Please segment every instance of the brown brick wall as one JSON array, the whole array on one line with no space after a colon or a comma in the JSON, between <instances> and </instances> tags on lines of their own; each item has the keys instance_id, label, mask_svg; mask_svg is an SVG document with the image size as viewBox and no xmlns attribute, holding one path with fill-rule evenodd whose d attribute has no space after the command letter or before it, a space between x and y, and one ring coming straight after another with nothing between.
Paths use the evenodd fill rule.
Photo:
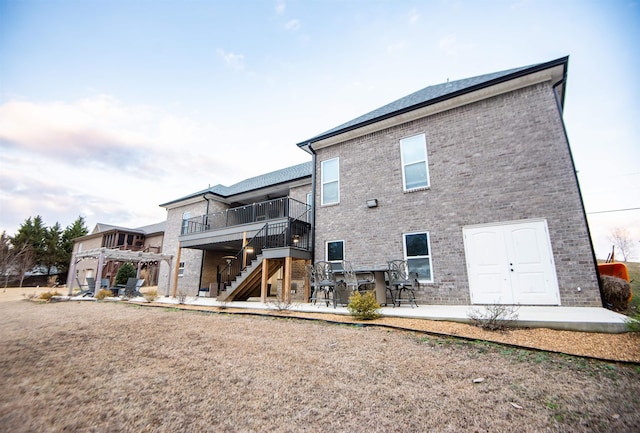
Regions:
<instances>
[{"instance_id":1,"label":"brown brick wall","mask_svg":"<svg viewBox=\"0 0 640 433\"><path fill-rule=\"evenodd\" d=\"M320 162L340 156L340 205L316 208L316 260L323 259L325 240L345 239L345 257L358 266L381 266L389 260L403 257L402 233L427 230L430 234L434 283L423 285L418 295L420 302L438 304L466 304L470 302L462 229L466 225L543 218L547 220L556 268L562 305L601 306L592 253L575 177L561 119L550 84L544 83L491 98L344 142L318 151L316 170L320 180ZM416 192L403 193L399 140L420 133L426 133L431 188ZM365 203L370 198L378 199L379 207L368 209ZM319 181L316 192L316 203L319 204Z\"/></svg>"}]
</instances>

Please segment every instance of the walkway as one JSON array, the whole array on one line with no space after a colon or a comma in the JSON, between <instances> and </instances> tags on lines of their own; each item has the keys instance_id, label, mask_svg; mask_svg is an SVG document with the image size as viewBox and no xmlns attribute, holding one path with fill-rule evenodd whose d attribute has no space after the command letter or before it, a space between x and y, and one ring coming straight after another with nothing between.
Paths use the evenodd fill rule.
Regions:
<instances>
[{"instance_id":1,"label":"walkway","mask_svg":"<svg viewBox=\"0 0 640 433\"><path fill-rule=\"evenodd\" d=\"M603 308L585 307L556 307L534 306L521 306L516 309L517 318L514 322L514 327L543 328L574 331L608 333L618 333L625 332L627 316ZM416 308L404 307L382 307L379 311L383 317L392 317L470 323L469 312L473 309L483 309L479 306L420 305ZM250 301L221 303L212 298L188 298L185 303L189 305L209 307L223 307L237 309L262 310L272 310L277 309L278 305L274 303L263 303L251 297ZM328 307L324 305L300 304L293 303L285 309L292 312L319 313L341 315L350 315L346 307ZM177 304L176 298L162 297L157 300L158 303Z\"/></svg>"}]
</instances>

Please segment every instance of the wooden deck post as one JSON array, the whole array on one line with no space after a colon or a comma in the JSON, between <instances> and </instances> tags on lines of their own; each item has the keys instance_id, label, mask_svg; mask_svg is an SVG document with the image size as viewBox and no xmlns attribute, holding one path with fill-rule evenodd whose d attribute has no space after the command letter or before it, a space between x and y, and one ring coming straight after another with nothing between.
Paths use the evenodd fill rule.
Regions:
<instances>
[{"instance_id":1,"label":"wooden deck post","mask_svg":"<svg viewBox=\"0 0 640 433\"><path fill-rule=\"evenodd\" d=\"M308 301L311 296L311 290L310 286L311 282L310 279L308 272L305 272L304 279L304 288L303 293L304 299L303 297L304 302L308 302ZM311 260L305 260L305 266L311 264Z\"/></svg>"},{"instance_id":2,"label":"wooden deck post","mask_svg":"<svg viewBox=\"0 0 640 433\"><path fill-rule=\"evenodd\" d=\"M290 256L285 257L284 270L284 275L282 287L282 301L287 304L291 303L291 291L292 269L292 257Z\"/></svg>"},{"instance_id":3,"label":"wooden deck post","mask_svg":"<svg viewBox=\"0 0 640 433\"><path fill-rule=\"evenodd\" d=\"M268 293L268 270L269 266L268 261L269 259L264 258L262 262L261 288L261 302L266 304Z\"/></svg>"},{"instance_id":4,"label":"wooden deck post","mask_svg":"<svg viewBox=\"0 0 640 433\"><path fill-rule=\"evenodd\" d=\"M172 295L175 298L177 295L177 291L179 272L180 267L181 251L182 248L179 245L176 260L176 266L174 270L173 286Z\"/></svg>"}]
</instances>

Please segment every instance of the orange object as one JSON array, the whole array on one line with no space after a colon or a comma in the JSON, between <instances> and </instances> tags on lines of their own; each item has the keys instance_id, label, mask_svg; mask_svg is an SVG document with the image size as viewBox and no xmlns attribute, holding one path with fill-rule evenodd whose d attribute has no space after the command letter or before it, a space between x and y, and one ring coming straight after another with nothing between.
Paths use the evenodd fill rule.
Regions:
<instances>
[{"instance_id":1,"label":"orange object","mask_svg":"<svg viewBox=\"0 0 640 433\"><path fill-rule=\"evenodd\" d=\"M623 263L617 262L611 263L604 263L598 264L599 271L601 275L607 275L623 279L630 282L627 266Z\"/></svg>"},{"instance_id":2,"label":"orange object","mask_svg":"<svg viewBox=\"0 0 640 433\"><path fill-rule=\"evenodd\" d=\"M599 273L602 275L607 275L622 279L630 282L627 266L623 263L617 262L613 262L611 263L604 263L598 264ZM633 295L631 291L629 298L629 303L631 300Z\"/></svg>"}]
</instances>

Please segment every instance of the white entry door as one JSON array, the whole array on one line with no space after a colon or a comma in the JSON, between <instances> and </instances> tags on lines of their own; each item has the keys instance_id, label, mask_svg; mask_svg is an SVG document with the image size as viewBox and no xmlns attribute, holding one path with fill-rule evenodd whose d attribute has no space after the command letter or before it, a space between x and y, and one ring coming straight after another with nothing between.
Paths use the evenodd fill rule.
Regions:
<instances>
[{"instance_id":1,"label":"white entry door","mask_svg":"<svg viewBox=\"0 0 640 433\"><path fill-rule=\"evenodd\" d=\"M513 304L536 305L559 305L560 301L556 274L546 220L536 220L504 224L468 227L463 229L466 259L469 278L471 300L473 304Z\"/></svg>"}]
</instances>

